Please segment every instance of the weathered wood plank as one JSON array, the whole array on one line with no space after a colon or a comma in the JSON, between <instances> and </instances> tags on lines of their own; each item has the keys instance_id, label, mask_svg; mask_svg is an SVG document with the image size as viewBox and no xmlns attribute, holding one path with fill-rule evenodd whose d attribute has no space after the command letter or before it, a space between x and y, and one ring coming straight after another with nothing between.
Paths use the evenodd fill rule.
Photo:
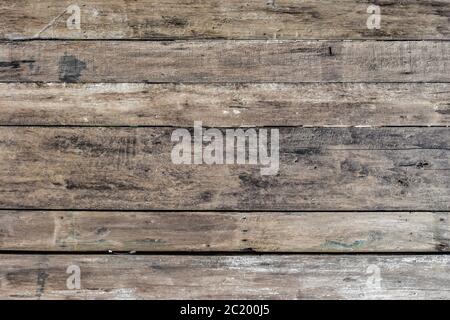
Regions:
<instances>
[{"instance_id":1,"label":"weathered wood plank","mask_svg":"<svg viewBox=\"0 0 450 320\"><path fill-rule=\"evenodd\" d=\"M450 125L450 85L434 83L416 84L377 83L373 84L315 84L162 84L64 84L0 83L0 125L144 125L167 126L191 126L197 120L201 119L204 125L218 127L249 126L346 126L369 125L375 126L390 125L426 126L431 125Z\"/></svg>"},{"instance_id":2,"label":"weathered wood plank","mask_svg":"<svg viewBox=\"0 0 450 320\"><path fill-rule=\"evenodd\" d=\"M409 82L448 82L450 78L450 41L398 41L392 42L374 41L197 41L152 42L140 41L80 41L68 42L48 41L0 42L0 81L7 82L191 82L199 83L212 82Z\"/></svg>"},{"instance_id":3,"label":"weathered wood plank","mask_svg":"<svg viewBox=\"0 0 450 320\"><path fill-rule=\"evenodd\" d=\"M450 2L446 0L387 1L329 0L322 1L308 0L208 0L178 0L174 1L144 0L127 1L121 0L77 0L76 2L67 0L3 0L0 9L0 37L8 39L36 38L99 39L157 39L164 38L183 39L206 38L251 39L317 39L374 38L391 39L420 38L449 39L450 33L449 22ZM367 25L368 15L367 8L374 2L381 7L381 29L368 30ZM79 6L81 19L80 29L67 29L66 22L71 15L66 11L69 6L75 4Z\"/></svg>"},{"instance_id":4,"label":"weathered wood plank","mask_svg":"<svg viewBox=\"0 0 450 320\"><path fill-rule=\"evenodd\" d=\"M450 299L450 255L363 256L330 255L250 256L107 256L4 255L0 255L0 297L12 299L187 299L272 299ZM71 290L67 288L67 280L70 275L65 272L69 266L79 266L81 273L80 289Z\"/></svg>"},{"instance_id":5,"label":"weathered wood plank","mask_svg":"<svg viewBox=\"0 0 450 320\"><path fill-rule=\"evenodd\" d=\"M172 147L171 136L175 128L66 128L44 127L1 127L0 132L0 208L68 209L205 210L352 210L450 210L450 129L438 127L424 128L280 128L280 166L277 175L261 175L262 165L176 165L171 162Z\"/></svg>"},{"instance_id":6,"label":"weathered wood plank","mask_svg":"<svg viewBox=\"0 0 450 320\"><path fill-rule=\"evenodd\" d=\"M450 252L450 226L448 213L410 212L276 212L94 212L0 211L0 250L51 251L139 251L143 252L174 251L223 251L290 252Z\"/></svg>"}]
</instances>

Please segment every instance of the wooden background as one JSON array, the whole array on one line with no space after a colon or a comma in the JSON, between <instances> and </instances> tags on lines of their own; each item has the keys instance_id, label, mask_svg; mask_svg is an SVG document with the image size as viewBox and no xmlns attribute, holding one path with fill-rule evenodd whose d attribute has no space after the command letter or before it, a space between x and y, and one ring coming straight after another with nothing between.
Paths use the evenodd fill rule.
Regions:
<instances>
[{"instance_id":1,"label":"wooden background","mask_svg":"<svg viewBox=\"0 0 450 320\"><path fill-rule=\"evenodd\" d=\"M374 299L450 299L450 67L450 0L373 1L357 0L73 0L0 0L0 298L15 299L248 299ZM193 121L203 121L204 126L226 128L245 126L280 128L280 172L274 176L261 176L257 165L180 166L170 162L171 134L175 128L193 127ZM67 7L74 4L81 8L81 30L71 30L66 27ZM68 290L66 267L77 264L81 269L81 290ZM381 6L381 29L369 30L366 25L369 4ZM380 272L380 287L368 286L374 265Z\"/></svg>"}]
</instances>

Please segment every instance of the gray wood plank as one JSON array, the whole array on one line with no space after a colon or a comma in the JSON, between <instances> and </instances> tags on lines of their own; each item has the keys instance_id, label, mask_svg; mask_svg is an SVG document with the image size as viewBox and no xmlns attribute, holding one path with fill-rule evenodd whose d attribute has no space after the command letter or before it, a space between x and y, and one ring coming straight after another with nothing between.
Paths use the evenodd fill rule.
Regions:
<instances>
[{"instance_id":1,"label":"gray wood plank","mask_svg":"<svg viewBox=\"0 0 450 320\"><path fill-rule=\"evenodd\" d=\"M279 170L276 175L261 175L261 168L267 166L244 164L202 165L172 164L171 153L175 143L170 141L174 128L100 128L2 127L0 131L0 208L64 209L207 210L357 210L450 210L450 172L449 157L450 149L449 128L279 128L280 142Z\"/></svg>"},{"instance_id":2,"label":"gray wood plank","mask_svg":"<svg viewBox=\"0 0 450 320\"><path fill-rule=\"evenodd\" d=\"M441 83L411 83L337 84L333 83L321 84L136 84L129 83L117 84L70 84L0 83L0 125L75 125L100 126L104 125L163 126L191 126L195 121L202 120L204 125L215 127L252 126L358 126L362 125L381 126L385 125L396 126L400 125L415 126L450 125L450 85Z\"/></svg>"},{"instance_id":3,"label":"gray wood plank","mask_svg":"<svg viewBox=\"0 0 450 320\"><path fill-rule=\"evenodd\" d=\"M236 252L421 252L450 252L450 226L448 213L414 212L209 212L127 212L7 211L0 211L0 250L51 251L77 252L92 251L162 252L167 251Z\"/></svg>"},{"instance_id":4,"label":"gray wood plank","mask_svg":"<svg viewBox=\"0 0 450 320\"><path fill-rule=\"evenodd\" d=\"M402 82L448 82L450 78L450 41L396 41L392 42L376 41L173 41L166 42L144 41L76 41L72 42L44 41L0 42L0 82L185 82L203 83L212 82Z\"/></svg>"},{"instance_id":5,"label":"gray wood plank","mask_svg":"<svg viewBox=\"0 0 450 320\"><path fill-rule=\"evenodd\" d=\"M380 29L368 30L367 21L370 15L366 11L373 1L343 0L268 0L178 0L174 1L140 0L129 1L117 0L77 0L76 2L67 0L3 0L0 9L0 37L6 39L40 38L55 39L157 39L166 38L179 39L218 38L241 39L339 39L348 38L407 39L449 39L450 31L448 22L450 6L449 0L375 1L382 11ZM81 21L79 29L68 29L67 22L71 15L66 9L73 4L79 5Z\"/></svg>"},{"instance_id":6,"label":"gray wood plank","mask_svg":"<svg viewBox=\"0 0 450 320\"><path fill-rule=\"evenodd\" d=\"M11 299L211 299L450 299L450 256L444 255L366 256L330 255L224 256L136 256L58 255L0 255L0 297ZM66 273L69 266L78 266L80 271L80 289L70 290L67 286L67 279L72 275Z\"/></svg>"}]
</instances>

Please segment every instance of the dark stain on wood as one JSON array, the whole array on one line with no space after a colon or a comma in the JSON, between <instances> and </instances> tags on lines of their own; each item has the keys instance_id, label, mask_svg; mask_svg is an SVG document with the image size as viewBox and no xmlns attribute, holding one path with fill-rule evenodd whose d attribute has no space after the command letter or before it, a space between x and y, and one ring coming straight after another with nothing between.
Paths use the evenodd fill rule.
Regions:
<instances>
[{"instance_id":1,"label":"dark stain on wood","mask_svg":"<svg viewBox=\"0 0 450 320\"><path fill-rule=\"evenodd\" d=\"M58 64L59 66L59 80L63 82L73 83L78 82L81 76L83 70L86 69L86 63L78 59L74 56L65 54L65 55L61 57Z\"/></svg>"},{"instance_id":2,"label":"dark stain on wood","mask_svg":"<svg viewBox=\"0 0 450 320\"><path fill-rule=\"evenodd\" d=\"M47 270L38 270L37 277L37 284L36 288L37 292L36 293L38 298L39 298L44 294L46 285L46 282L49 276L49 274L45 271Z\"/></svg>"},{"instance_id":3,"label":"dark stain on wood","mask_svg":"<svg viewBox=\"0 0 450 320\"><path fill-rule=\"evenodd\" d=\"M34 63L37 62L34 60L15 60L11 61L0 61L0 68L7 68L18 69L20 68L22 64L27 64L32 68Z\"/></svg>"}]
</instances>

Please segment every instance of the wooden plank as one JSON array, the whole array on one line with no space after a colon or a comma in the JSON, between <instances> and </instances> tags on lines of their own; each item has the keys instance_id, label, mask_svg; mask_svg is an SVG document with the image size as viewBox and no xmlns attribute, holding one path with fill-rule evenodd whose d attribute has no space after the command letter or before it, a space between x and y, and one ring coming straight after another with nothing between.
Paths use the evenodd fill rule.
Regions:
<instances>
[{"instance_id":1,"label":"wooden plank","mask_svg":"<svg viewBox=\"0 0 450 320\"><path fill-rule=\"evenodd\" d=\"M1 127L0 132L0 207L7 209L31 208L36 209L181 210L324 210L329 211L352 210L450 210L450 149L449 128L280 128L279 170L276 175L261 175L262 165L205 165L172 164L171 153L175 143L170 141L174 128L122 128Z\"/></svg>"},{"instance_id":2,"label":"wooden plank","mask_svg":"<svg viewBox=\"0 0 450 320\"><path fill-rule=\"evenodd\" d=\"M375 1L381 10L381 22L380 29L369 30L366 25L370 14L366 12L373 1L343 0L221 0L178 0L174 1L140 0L131 1L115 0L77 0L76 2L67 0L3 0L0 9L0 37L8 39L37 38L58 39L159 39L164 38L183 39L206 38L251 39L319 39L366 38L395 39L416 38L449 39L450 32L448 20L450 9L449 0ZM79 29L68 29L67 21L71 15L66 9L73 4L79 5L81 21Z\"/></svg>"},{"instance_id":3,"label":"wooden plank","mask_svg":"<svg viewBox=\"0 0 450 320\"><path fill-rule=\"evenodd\" d=\"M376 41L178 41L171 42L137 41L76 41L72 42L48 41L0 42L0 81L7 82L191 82L199 83L212 82L409 82L448 82L450 78L450 41L396 41L392 42Z\"/></svg>"},{"instance_id":4,"label":"wooden plank","mask_svg":"<svg viewBox=\"0 0 450 320\"><path fill-rule=\"evenodd\" d=\"M422 126L439 125L450 125L450 85L441 83L407 84L386 83L364 84L316 84L186 84L63 84L4 83L0 85L0 125L102 125L191 126L197 120L201 119L204 125L213 127L254 126L344 126L370 125L375 126L392 125Z\"/></svg>"},{"instance_id":5,"label":"wooden plank","mask_svg":"<svg viewBox=\"0 0 450 320\"><path fill-rule=\"evenodd\" d=\"M51 251L116 251L159 252L163 251L280 252L450 252L450 226L448 213L413 212L229 212L90 212L0 211L0 250Z\"/></svg>"},{"instance_id":6,"label":"wooden plank","mask_svg":"<svg viewBox=\"0 0 450 320\"><path fill-rule=\"evenodd\" d=\"M0 255L0 297L11 299L187 299L270 299L450 299L450 255L363 256L330 255L224 256L176 256L162 255L158 256L36 255ZM70 275L65 272L69 266L78 266L80 270L80 289L71 290L67 288L67 280Z\"/></svg>"}]
</instances>

